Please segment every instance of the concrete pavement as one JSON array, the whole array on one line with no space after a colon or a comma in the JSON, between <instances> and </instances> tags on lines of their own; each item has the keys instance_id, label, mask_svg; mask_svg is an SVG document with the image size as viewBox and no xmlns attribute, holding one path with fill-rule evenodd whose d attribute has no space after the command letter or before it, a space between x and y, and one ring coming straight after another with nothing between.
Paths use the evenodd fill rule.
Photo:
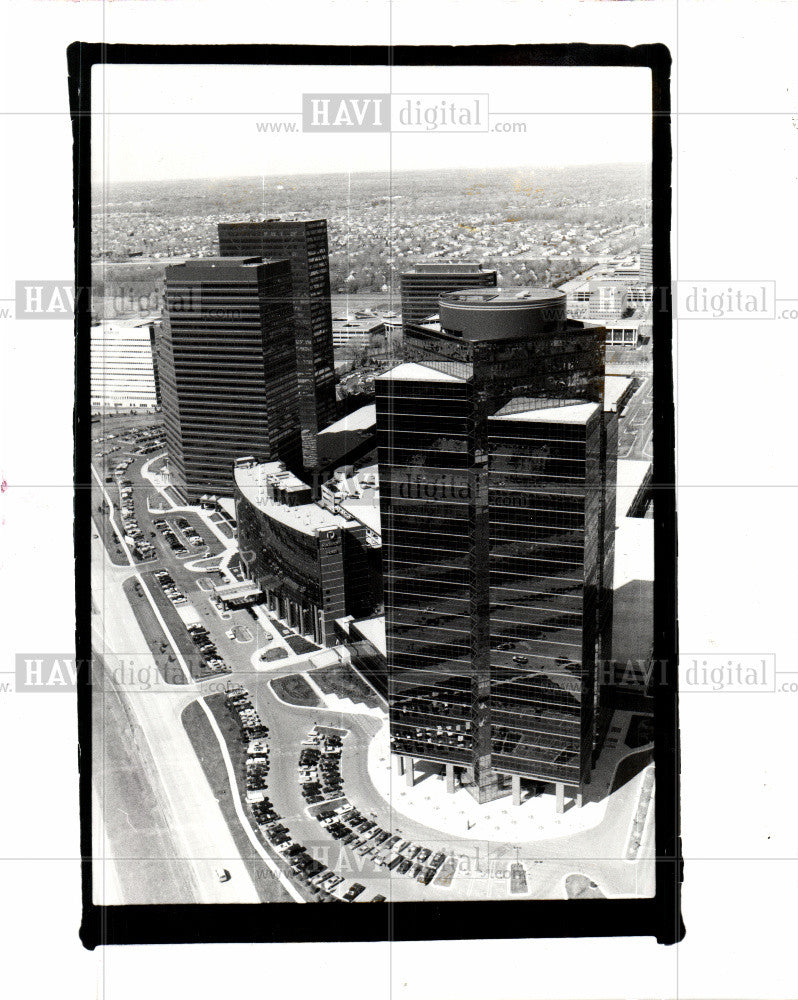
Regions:
<instances>
[{"instance_id":1,"label":"concrete pavement","mask_svg":"<svg viewBox=\"0 0 798 1000\"><path fill-rule=\"evenodd\" d=\"M159 798L162 811L178 850L178 858L191 869L191 877L196 886L196 902L259 902L257 890L242 860L180 719L183 709L198 696L194 685L165 685L153 664L144 677L131 675L131 666L137 668L153 663L145 639L121 589L114 588L115 597L98 601L98 614L93 622L93 643L111 675L128 679L123 691L125 700L144 736L155 772L148 775ZM93 579L108 578L107 556L99 540L93 540L92 559ZM220 883L213 870L217 865L227 868L232 876L229 882ZM94 691L93 712L102 714L105 692ZM95 783L100 779L103 760L94 759Z\"/></svg>"}]
</instances>

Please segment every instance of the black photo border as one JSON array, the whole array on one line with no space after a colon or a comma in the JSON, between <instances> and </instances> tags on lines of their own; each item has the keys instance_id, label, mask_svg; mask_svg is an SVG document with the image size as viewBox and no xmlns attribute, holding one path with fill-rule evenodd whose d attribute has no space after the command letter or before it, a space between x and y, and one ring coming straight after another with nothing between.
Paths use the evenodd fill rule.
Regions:
<instances>
[{"instance_id":1,"label":"black photo border","mask_svg":"<svg viewBox=\"0 0 798 1000\"><path fill-rule=\"evenodd\" d=\"M653 351L653 483L655 532L654 658L663 668L655 686L656 844L655 897L644 899L617 899L394 903L383 908L348 906L341 909L292 903L97 906L93 903L91 762L92 746L90 670L78 671L78 699L82 888L81 942L89 949L106 944L500 939L562 937L650 936L665 944L678 942L685 934L681 913L682 866L679 807L679 755L677 670L678 628L676 595L677 565L670 244L671 212L670 53L664 45L531 44L476 46L137 45L75 42L66 49L72 122L76 291L76 313L75 492L76 650L78 664L92 660L89 531L91 520L90 301L91 273L91 72L94 65L117 64L202 66L215 64L340 66L344 65L562 67L645 67L652 72L652 212L654 312Z\"/></svg>"}]
</instances>

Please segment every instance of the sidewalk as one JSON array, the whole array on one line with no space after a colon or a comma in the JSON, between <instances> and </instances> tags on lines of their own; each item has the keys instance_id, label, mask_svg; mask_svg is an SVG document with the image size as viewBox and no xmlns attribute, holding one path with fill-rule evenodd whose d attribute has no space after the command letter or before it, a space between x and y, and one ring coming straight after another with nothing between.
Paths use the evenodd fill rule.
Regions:
<instances>
[{"instance_id":1,"label":"sidewalk","mask_svg":"<svg viewBox=\"0 0 798 1000\"><path fill-rule=\"evenodd\" d=\"M620 746L606 748L602 753L591 784L591 795L601 794L600 801L588 801L580 808L566 802L566 811L561 814L556 813L555 795L547 793L523 801L520 806L513 806L511 795L480 806L466 789L459 788L453 793L446 793L444 776L422 762L416 765L416 782L413 788L406 786L405 778L392 773L389 747L388 728L386 723L370 743L368 753L368 772L377 790L390 804L392 809L410 819L449 834L468 839L521 843L568 837L594 828L604 820L611 798L606 795L619 762L628 755L639 751ZM633 781L643 780L639 774Z\"/></svg>"}]
</instances>

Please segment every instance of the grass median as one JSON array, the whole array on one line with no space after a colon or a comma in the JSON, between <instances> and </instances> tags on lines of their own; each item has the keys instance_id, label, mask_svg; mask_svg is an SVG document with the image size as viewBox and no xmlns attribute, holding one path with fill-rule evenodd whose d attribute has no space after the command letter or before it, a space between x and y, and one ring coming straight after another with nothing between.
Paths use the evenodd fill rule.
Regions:
<instances>
[{"instance_id":1,"label":"grass median","mask_svg":"<svg viewBox=\"0 0 798 1000\"><path fill-rule=\"evenodd\" d=\"M289 902L293 901L253 847L242 827L235 810L226 769L219 748L218 741L199 703L194 702L183 711L182 721L233 837L240 854L250 873L263 902ZM245 813L249 814L249 807L245 800L244 763L247 754L241 742L237 723L225 705L223 693L206 697L205 701L220 729L232 761L237 781L237 788ZM266 842L256 825L251 823L252 828L278 867L288 876L289 870L282 859ZM296 889L309 901L314 899L299 884Z\"/></svg>"},{"instance_id":2,"label":"grass median","mask_svg":"<svg viewBox=\"0 0 798 1000\"><path fill-rule=\"evenodd\" d=\"M284 702L301 707L322 707L321 701L305 679L299 674L292 674L287 676L274 679L270 683L275 694Z\"/></svg>"}]
</instances>

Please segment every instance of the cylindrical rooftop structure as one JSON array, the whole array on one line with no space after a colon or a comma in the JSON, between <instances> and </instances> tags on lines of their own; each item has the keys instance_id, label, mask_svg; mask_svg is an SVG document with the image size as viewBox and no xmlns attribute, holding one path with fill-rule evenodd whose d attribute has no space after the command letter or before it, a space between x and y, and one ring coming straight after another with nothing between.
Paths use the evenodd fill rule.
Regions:
<instances>
[{"instance_id":1,"label":"cylindrical rooftop structure","mask_svg":"<svg viewBox=\"0 0 798 1000\"><path fill-rule=\"evenodd\" d=\"M439 301L440 328L450 335L469 341L515 340L557 330L566 323L566 293L550 288L526 288L518 291L498 288L479 290L470 289L443 294Z\"/></svg>"}]
</instances>

